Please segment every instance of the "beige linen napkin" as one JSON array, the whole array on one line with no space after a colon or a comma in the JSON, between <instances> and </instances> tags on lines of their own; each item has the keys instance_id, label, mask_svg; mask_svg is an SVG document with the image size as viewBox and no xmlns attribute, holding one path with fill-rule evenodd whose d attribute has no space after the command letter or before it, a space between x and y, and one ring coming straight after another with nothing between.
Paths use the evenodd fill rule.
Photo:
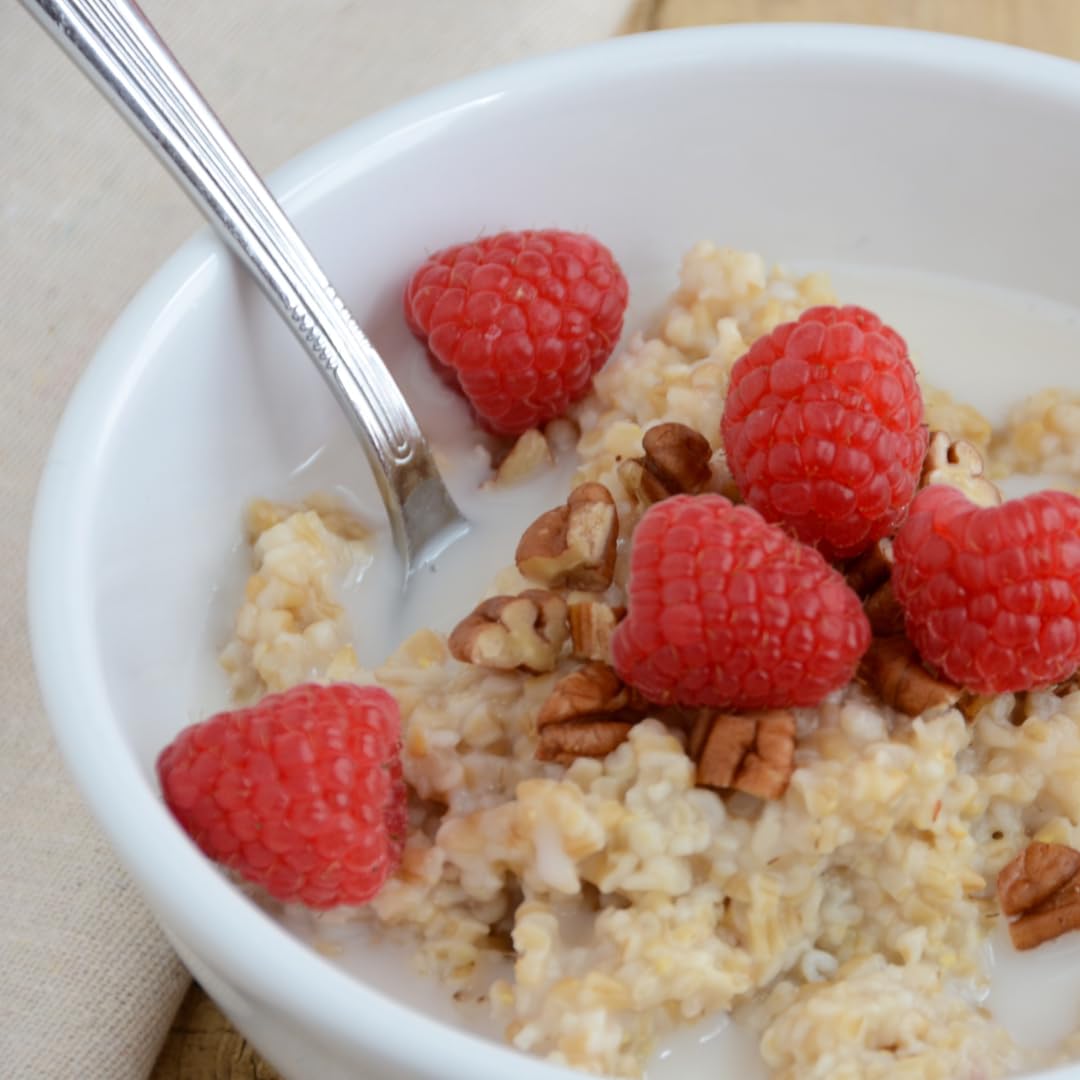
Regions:
<instances>
[{"instance_id":1,"label":"beige linen napkin","mask_svg":"<svg viewBox=\"0 0 1080 1080\"><path fill-rule=\"evenodd\" d=\"M3 326L0 350L0 596L0 678L4 692L0 728L0 1074L10 1078L116 1080L146 1076L188 980L67 778L46 727L33 678L25 628L25 556L33 495L49 440L72 387L104 332L147 275L200 223L194 212L148 153L18 5L5 2L0 12L0 314ZM259 169L269 170L297 151L365 114L439 82L497 63L611 35L626 26L632 0L183 0L145 0L145 9Z\"/></svg>"}]
</instances>

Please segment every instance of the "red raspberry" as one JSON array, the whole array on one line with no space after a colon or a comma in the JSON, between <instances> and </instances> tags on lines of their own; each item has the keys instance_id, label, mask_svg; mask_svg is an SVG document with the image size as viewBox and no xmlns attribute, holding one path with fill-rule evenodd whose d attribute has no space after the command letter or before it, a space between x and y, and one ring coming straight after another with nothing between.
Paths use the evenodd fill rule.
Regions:
<instances>
[{"instance_id":1,"label":"red raspberry","mask_svg":"<svg viewBox=\"0 0 1080 1080\"><path fill-rule=\"evenodd\" d=\"M720 495L671 497L650 507L637 526L632 539L628 615L617 628L612 641L613 663L620 676L654 703L744 709L810 705L850 681L870 639L870 627L857 596L818 552L799 543L747 506L736 507Z\"/></svg>"},{"instance_id":2,"label":"red raspberry","mask_svg":"<svg viewBox=\"0 0 1080 1080\"><path fill-rule=\"evenodd\" d=\"M851 306L809 308L796 322L784 324L757 341L733 368L722 421L722 434L729 465L742 496L768 520L787 524L802 541L818 547L829 558L846 558L860 553L897 528L915 492L929 437L923 423L923 402L904 340L869 311Z\"/></svg>"},{"instance_id":3,"label":"red raspberry","mask_svg":"<svg viewBox=\"0 0 1080 1080\"><path fill-rule=\"evenodd\" d=\"M994 507L976 507L960 490L944 485L932 485L919 492L894 542L893 590L904 611L907 634L922 657L957 684L983 694L1047 687L1070 677L1080 665L1080 499L1063 492L1041 492Z\"/></svg>"},{"instance_id":4,"label":"red raspberry","mask_svg":"<svg viewBox=\"0 0 1080 1080\"><path fill-rule=\"evenodd\" d=\"M161 753L156 766L167 806L205 854L263 887L281 902L299 901L313 908L365 903L375 895L400 861L406 830L406 795L400 760L400 720L396 701L381 688L339 684L329 686L305 685L264 698L255 706L218 714L185 730Z\"/></svg>"},{"instance_id":5,"label":"red raspberry","mask_svg":"<svg viewBox=\"0 0 1080 1080\"><path fill-rule=\"evenodd\" d=\"M482 423L496 433L515 435L559 416L588 391L593 377L608 359L620 335L628 294L627 280L607 248L587 235L556 230L507 232L445 249L427 259L410 278L403 301L410 328L426 343L445 382L448 375L468 399Z\"/></svg>"}]
</instances>

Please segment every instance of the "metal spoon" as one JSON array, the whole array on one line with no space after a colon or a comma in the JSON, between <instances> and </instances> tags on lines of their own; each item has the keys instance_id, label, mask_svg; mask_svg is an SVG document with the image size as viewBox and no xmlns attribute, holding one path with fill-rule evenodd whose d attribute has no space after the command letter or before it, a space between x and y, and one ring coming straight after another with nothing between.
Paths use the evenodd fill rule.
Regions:
<instances>
[{"instance_id":1,"label":"metal spoon","mask_svg":"<svg viewBox=\"0 0 1080 1080\"><path fill-rule=\"evenodd\" d=\"M379 354L357 326L287 217L138 7L124 0L22 0L23 4L153 150L259 284L322 373L364 447L388 514L395 545L404 562L406 579L468 528L447 490L415 418Z\"/></svg>"}]
</instances>

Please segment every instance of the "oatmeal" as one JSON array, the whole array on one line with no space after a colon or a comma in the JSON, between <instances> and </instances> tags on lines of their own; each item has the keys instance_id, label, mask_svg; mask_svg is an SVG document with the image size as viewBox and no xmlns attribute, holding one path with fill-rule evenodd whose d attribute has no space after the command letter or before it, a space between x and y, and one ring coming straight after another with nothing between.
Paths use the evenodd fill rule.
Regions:
<instances>
[{"instance_id":1,"label":"oatmeal","mask_svg":"<svg viewBox=\"0 0 1080 1080\"><path fill-rule=\"evenodd\" d=\"M630 537L649 505L678 493L735 493L719 432L732 368L755 341L811 306L836 302L823 276L792 277L755 256L699 243L684 259L679 286L650 334L637 334L601 371L557 438L577 437L573 495L524 540L516 565L500 571L452 636L421 630L373 672L360 668L334 584L344 565L371 557L363 532L325 509L257 507L250 520L255 566L223 660L238 701L310 680L376 682L395 696L403 717L403 770L413 796L401 868L356 919L411 931L419 970L488 1001L513 1046L589 1073L637 1078L659 1042L681 1026L728 1010L759 1039L761 1056L774 1077L994 1076L1054 1059L1019 1048L980 1003L988 985L984 943L1000 919L997 877L1031 843L1080 847L1080 690L973 695L923 666L906 641L889 586L889 543L848 575L878 635L855 680L814 707L682 723L633 695L611 671L610 635L626 611ZM1078 472L1080 402L1070 393L1045 391L1019 406L1000 437L977 410L924 383L927 421L939 433L924 482L993 488L963 445L989 457L994 476L1017 471ZM505 458L493 484L513 484L552 464L551 440L532 432Z\"/></svg>"},{"instance_id":2,"label":"oatmeal","mask_svg":"<svg viewBox=\"0 0 1080 1080\"><path fill-rule=\"evenodd\" d=\"M253 549L255 568L246 585L244 600L236 619L234 637L221 655L221 664L229 675L235 699L244 703L266 692L283 690L313 678L351 680L358 668L343 609L334 596L333 578L347 565L358 560L370 561L366 534L358 522L333 505L316 503L307 507L290 507L259 500L249 508L247 526Z\"/></svg>"},{"instance_id":3,"label":"oatmeal","mask_svg":"<svg viewBox=\"0 0 1080 1080\"><path fill-rule=\"evenodd\" d=\"M1012 409L1005 429L993 448L995 466L1003 476L1013 473L1030 474L1043 473L1070 479L1075 484L1080 484L1080 393L1058 388L1040 390Z\"/></svg>"}]
</instances>

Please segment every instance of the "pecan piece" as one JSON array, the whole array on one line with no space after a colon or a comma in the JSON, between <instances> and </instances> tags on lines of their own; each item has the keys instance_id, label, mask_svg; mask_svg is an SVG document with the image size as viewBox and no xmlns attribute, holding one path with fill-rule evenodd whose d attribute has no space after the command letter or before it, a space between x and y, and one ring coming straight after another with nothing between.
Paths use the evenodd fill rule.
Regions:
<instances>
[{"instance_id":1,"label":"pecan piece","mask_svg":"<svg viewBox=\"0 0 1080 1080\"><path fill-rule=\"evenodd\" d=\"M998 875L997 888L1000 906L1005 916L1017 916L1009 924L1010 936L1015 948L1022 950L1033 948L1068 931L1080 928L1080 852L1064 845L1033 842L1006 865Z\"/></svg>"},{"instance_id":2,"label":"pecan piece","mask_svg":"<svg viewBox=\"0 0 1080 1080\"><path fill-rule=\"evenodd\" d=\"M958 702L957 706L968 722L974 722L982 710L996 701L996 695L983 695L965 691ZM1022 725L1027 718L1028 702L1028 693L1022 691L1015 694L1012 708L1008 718L1011 724L1018 727Z\"/></svg>"},{"instance_id":3,"label":"pecan piece","mask_svg":"<svg viewBox=\"0 0 1080 1080\"><path fill-rule=\"evenodd\" d=\"M622 682L611 667L601 662L590 662L558 682L537 716L538 742L535 756L541 760L568 764L580 756L599 757L605 756L625 740L631 728L645 714L645 703Z\"/></svg>"},{"instance_id":4,"label":"pecan piece","mask_svg":"<svg viewBox=\"0 0 1080 1080\"><path fill-rule=\"evenodd\" d=\"M613 577L619 526L614 500L606 487L598 483L584 483L572 491L565 505L542 514L526 531L518 545L515 558L519 570L526 577L552 587L566 587L600 592L610 586Z\"/></svg>"},{"instance_id":5,"label":"pecan piece","mask_svg":"<svg viewBox=\"0 0 1080 1080\"><path fill-rule=\"evenodd\" d=\"M880 540L865 553L849 561L844 568L844 577L850 587L861 597L868 597L890 579L894 560L892 541L886 538Z\"/></svg>"},{"instance_id":6,"label":"pecan piece","mask_svg":"<svg viewBox=\"0 0 1080 1080\"><path fill-rule=\"evenodd\" d=\"M882 585L864 601L863 608L871 627L872 633L878 637L886 637L903 634L905 629L904 614L894 592L891 579Z\"/></svg>"},{"instance_id":7,"label":"pecan piece","mask_svg":"<svg viewBox=\"0 0 1080 1080\"><path fill-rule=\"evenodd\" d=\"M892 541L883 537L869 551L848 563L844 572L848 584L863 600L863 607L875 636L888 636L904 633L903 612L895 596L891 581L891 574L894 559Z\"/></svg>"},{"instance_id":8,"label":"pecan piece","mask_svg":"<svg viewBox=\"0 0 1080 1080\"><path fill-rule=\"evenodd\" d=\"M795 721L791 713L782 709L756 714L719 714L703 710L696 718L690 735L689 750L697 765L697 785L738 790L766 799L779 799L787 789L794 767Z\"/></svg>"},{"instance_id":9,"label":"pecan piece","mask_svg":"<svg viewBox=\"0 0 1080 1080\"><path fill-rule=\"evenodd\" d=\"M1080 852L1064 845L1032 842L1000 871L997 880L997 888L1002 912L1008 916L1018 915L1041 903L1062 887L1080 871Z\"/></svg>"},{"instance_id":10,"label":"pecan piece","mask_svg":"<svg viewBox=\"0 0 1080 1080\"><path fill-rule=\"evenodd\" d=\"M619 477L628 493L641 505L646 506L676 494L702 492L712 480L712 450L707 440L698 432L681 423L669 422L651 427L643 436L644 456L621 462L618 468Z\"/></svg>"},{"instance_id":11,"label":"pecan piece","mask_svg":"<svg viewBox=\"0 0 1080 1080\"><path fill-rule=\"evenodd\" d=\"M573 656L582 659L610 663L611 655L610 645L612 635L617 624L625 615L625 608L615 607L596 600L571 600L568 607Z\"/></svg>"},{"instance_id":12,"label":"pecan piece","mask_svg":"<svg viewBox=\"0 0 1080 1080\"><path fill-rule=\"evenodd\" d=\"M981 454L972 443L962 440L953 441L945 431L935 431L931 433L920 481L921 488L936 483L950 485L960 490L976 505L986 507L1000 505L1004 498L997 486L984 475L984 464Z\"/></svg>"},{"instance_id":13,"label":"pecan piece","mask_svg":"<svg viewBox=\"0 0 1080 1080\"><path fill-rule=\"evenodd\" d=\"M960 701L963 691L960 687L937 678L926 669L911 643L903 635L874 639L859 665L857 676L883 703L910 716L918 716L933 708L954 706Z\"/></svg>"},{"instance_id":14,"label":"pecan piece","mask_svg":"<svg viewBox=\"0 0 1080 1080\"><path fill-rule=\"evenodd\" d=\"M1059 697L1066 697L1080 689L1080 671L1073 673L1069 678L1053 687L1052 692Z\"/></svg>"},{"instance_id":15,"label":"pecan piece","mask_svg":"<svg viewBox=\"0 0 1080 1080\"><path fill-rule=\"evenodd\" d=\"M578 721L546 727L539 735L536 756L539 760L568 765L581 757L605 757L625 741L636 721L630 721L604 718Z\"/></svg>"},{"instance_id":16,"label":"pecan piece","mask_svg":"<svg viewBox=\"0 0 1080 1080\"><path fill-rule=\"evenodd\" d=\"M515 596L496 596L484 601L451 632L448 643L451 654L458 660L479 666L503 670L518 669L534 673L550 671L555 667L569 634L567 605L561 597L549 591L532 589Z\"/></svg>"}]
</instances>

